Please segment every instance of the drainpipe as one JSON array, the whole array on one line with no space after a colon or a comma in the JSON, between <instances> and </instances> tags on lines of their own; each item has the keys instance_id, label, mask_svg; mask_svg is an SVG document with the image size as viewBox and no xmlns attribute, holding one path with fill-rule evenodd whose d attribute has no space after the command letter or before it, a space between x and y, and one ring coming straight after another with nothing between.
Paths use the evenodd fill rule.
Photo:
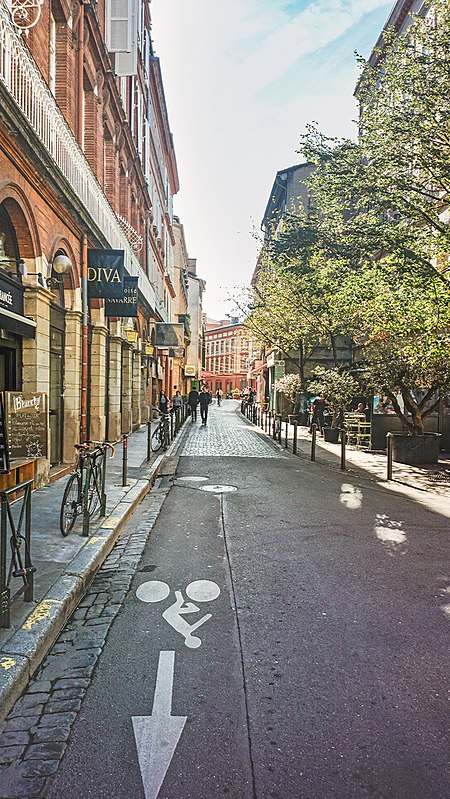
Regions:
<instances>
[{"instance_id":1,"label":"drainpipe","mask_svg":"<svg viewBox=\"0 0 450 799\"><path fill-rule=\"evenodd\" d=\"M83 233L82 240L81 284L82 308L82 343L81 376L81 416L80 441L85 442L87 438L87 394L88 372L88 307L87 284L87 236Z\"/></svg>"}]
</instances>

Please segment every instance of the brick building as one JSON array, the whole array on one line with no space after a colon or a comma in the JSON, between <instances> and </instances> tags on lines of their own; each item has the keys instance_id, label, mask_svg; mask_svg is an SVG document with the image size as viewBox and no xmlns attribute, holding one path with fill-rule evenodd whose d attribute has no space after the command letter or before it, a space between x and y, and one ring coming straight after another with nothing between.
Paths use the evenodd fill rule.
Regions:
<instances>
[{"instance_id":1,"label":"brick building","mask_svg":"<svg viewBox=\"0 0 450 799\"><path fill-rule=\"evenodd\" d=\"M178 190L177 168L165 101L159 59L154 56L151 38L150 0L135 0L136 14L127 20L114 20L111 0L88 3L77 0L49 0L23 12L23 0L0 1L0 391L44 392L48 395L49 415L48 456L35 463L36 483L47 480L50 465L73 461L73 444L83 438L116 440L148 419L151 396L159 386L169 389L171 358L151 350L156 322L170 321L175 290L172 197ZM125 276L137 278L138 316L120 317L106 316L103 299L87 299L88 250L116 250L124 252Z\"/></svg>"},{"instance_id":2,"label":"brick building","mask_svg":"<svg viewBox=\"0 0 450 799\"><path fill-rule=\"evenodd\" d=\"M233 325L228 319L217 322L208 319L205 324L205 380L214 394L220 387L224 393L235 391L242 392L247 386L247 372L253 360L253 346L250 331L243 325L237 323Z\"/></svg>"}]
</instances>

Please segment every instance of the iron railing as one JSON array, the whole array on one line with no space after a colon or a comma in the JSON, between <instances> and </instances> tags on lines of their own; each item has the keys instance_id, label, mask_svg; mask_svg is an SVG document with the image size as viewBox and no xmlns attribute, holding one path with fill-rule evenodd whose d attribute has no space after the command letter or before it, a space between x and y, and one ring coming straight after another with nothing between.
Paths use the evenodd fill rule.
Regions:
<instances>
[{"instance_id":1,"label":"iron railing","mask_svg":"<svg viewBox=\"0 0 450 799\"><path fill-rule=\"evenodd\" d=\"M10 626L10 607L22 594L25 602L32 602L34 589L34 574L36 570L31 561L30 547L31 539L31 492L33 481L29 480L18 484L9 489L2 491L0 495L0 510L1 514L0 527L0 628L6 628ZM12 494L15 500L18 492L22 492L20 509L17 520L13 515L10 500ZM20 580L17 590L11 593L12 579Z\"/></svg>"},{"instance_id":2,"label":"iron railing","mask_svg":"<svg viewBox=\"0 0 450 799\"><path fill-rule=\"evenodd\" d=\"M159 298L135 255L127 238L96 177L29 51L13 23L6 5L0 0L0 79L24 116L64 177L70 185L96 225L101 231L111 248L124 250L126 269L130 275L138 276L140 291L153 308L157 302L159 311L165 317Z\"/></svg>"}]
</instances>

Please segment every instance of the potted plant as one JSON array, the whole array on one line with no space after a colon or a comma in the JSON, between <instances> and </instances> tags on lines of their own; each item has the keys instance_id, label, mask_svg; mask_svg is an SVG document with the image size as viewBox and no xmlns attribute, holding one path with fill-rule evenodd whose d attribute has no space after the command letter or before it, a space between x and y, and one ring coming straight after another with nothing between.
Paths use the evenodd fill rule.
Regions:
<instances>
[{"instance_id":1,"label":"potted plant","mask_svg":"<svg viewBox=\"0 0 450 799\"><path fill-rule=\"evenodd\" d=\"M298 396L301 386L301 379L299 374L287 374L275 381L275 391L282 394L287 401L289 407L287 415L289 423L291 424L295 421L299 421L299 417L296 412ZM290 408L291 413L288 412Z\"/></svg>"},{"instance_id":2,"label":"potted plant","mask_svg":"<svg viewBox=\"0 0 450 799\"><path fill-rule=\"evenodd\" d=\"M326 399L332 410L332 417L331 428L324 427L324 440L333 443L338 443L340 430L343 425L345 407L351 400L354 395L358 393L359 387L357 380L347 371L343 371L337 367L330 369L326 369L323 367L317 367L313 373L313 379L308 384L308 391L314 394L322 394Z\"/></svg>"}]
</instances>

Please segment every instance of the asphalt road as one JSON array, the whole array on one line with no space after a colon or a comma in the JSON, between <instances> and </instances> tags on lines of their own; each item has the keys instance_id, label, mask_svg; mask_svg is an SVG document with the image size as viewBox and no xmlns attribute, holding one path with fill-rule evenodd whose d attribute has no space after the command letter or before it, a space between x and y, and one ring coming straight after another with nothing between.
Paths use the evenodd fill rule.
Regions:
<instances>
[{"instance_id":1,"label":"asphalt road","mask_svg":"<svg viewBox=\"0 0 450 799\"><path fill-rule=\"evenodd\" d=\"M165 501L125 601L111 629L71 735L67 752L47 795L51 799L224 799L446 799L450 794L445 696L448 671L448 616L445 612L448 520L401 496L291 457L201 457L181 456L176 480ZM221 493L200 490L217 483L237 490Z\"/></svg>"}]
</instances>

